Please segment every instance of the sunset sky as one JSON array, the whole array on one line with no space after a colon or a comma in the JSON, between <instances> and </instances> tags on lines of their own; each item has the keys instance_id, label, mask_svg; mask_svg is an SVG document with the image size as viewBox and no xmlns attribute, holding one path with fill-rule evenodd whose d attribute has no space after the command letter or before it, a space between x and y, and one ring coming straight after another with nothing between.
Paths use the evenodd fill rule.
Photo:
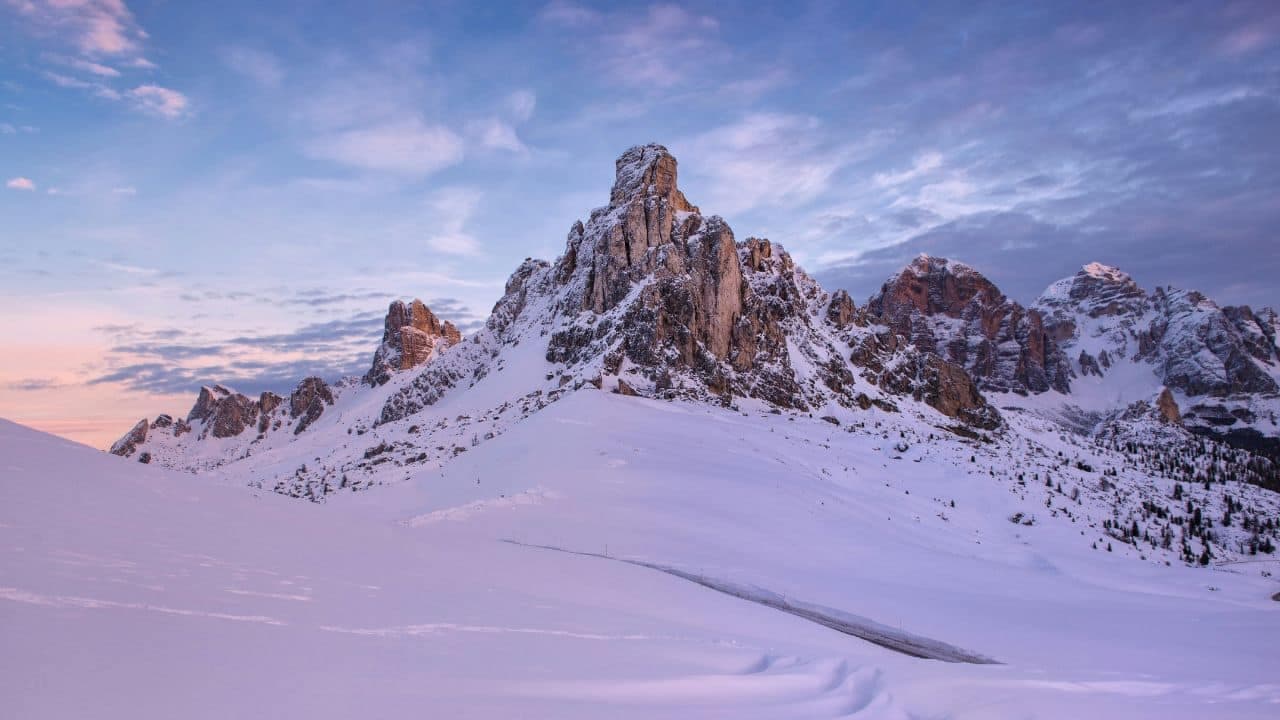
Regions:
<instances>
[{"instance_id":1,"label":"sunset sky","mask_svg":"<svg viewBox=\"0 0 1280 720\"><path fill-rule=\"evenodd\" d=\"M1022 303L1090 260L1120 266L1144 284L1198 288L1224 304L1276 305L1280 294L1280 2L994 3L982 13L956 3L834 2L644 4L419 2L293 3L90 0L0 0L0 415L102 448L142 416L187 412L201 383L223 382L246 392L288 389L305 374L339 377L366 369L390 299L417 296L465 331L483 321L510 271L526 256L555 258L572 223L607 201L615 157L632 144L661 141L680 159L681 185L692 203L726 218L740 239L754 234L778 241L830 288L847 287L859 302L910 258L922 251L969 261Z\"/></svg>"}]
</instances>

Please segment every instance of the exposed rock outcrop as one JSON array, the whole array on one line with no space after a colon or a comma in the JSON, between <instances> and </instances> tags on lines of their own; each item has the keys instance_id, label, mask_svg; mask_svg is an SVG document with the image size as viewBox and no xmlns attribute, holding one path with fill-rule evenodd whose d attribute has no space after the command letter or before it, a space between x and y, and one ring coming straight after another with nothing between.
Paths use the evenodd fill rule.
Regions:
<instances>
[{"instance_id":1,"label":"exposed rock outcrop","mask_svg":"<svg viewBox=\"0 0 1280 720\"><path fill-rule=\"evenodd\" d=\"M946 259L921 255L884 285L866 304L867 317L890 328L919 348L934 352L944 359L965 368L983 389L1001 392L1029 393L1053 389L1065 393L1070 391L1070 364L1045 328L1040 314L1006 298L989 280L967 265Z\"/></svg>"},{"instance_id":2,"label":"exposed rock outcrop","mask_svg":"<svg viewBox=\"0 0 1280 720\"><path fill-rule=\"evenodd\" d=\"M609 205L595 210L586 224L577 223L570 229L565 252L552 270L557 313L570 319L551 333L546 360L573 368L604 358L598 371L608 375L629 373L628 384L636 393L669 396L711 394L726 402L734 396L754 397L782 407L805 408L823 402L823 393L835 393L843 404L854 403L844 386L854 380L838 349L815 327L823 322L809 306L827 306L827 295L778 247L759 237L737 242L728 224L718 216L704 216L677 188L677 162L662 145L632 147L618 159ZM802 347L813 356L819 384L809 388L794 370L791 352Z\"/></svg>"},{"instance_id":3,"label":"exposed rock outcrop","mask_svg":"<svg viewBox=\"0 0 1280 720\"><path fill-rule=\"evenodd\" d=\"M203 422L204 429L202 435L207 434L217 438L226 438L238 435L246 428L255 424L259 414L259 404L243 395L221 385L202 387L197 400L187 418L188 423Z\"/></svg>"},{"instance_id":4,"label":"exposed rock outcrop","mask_svg":"<svg viewBox=\"0 0 1280 720\"><path fill-rule=\"evenodd\" d=\"M397 299L391 303L385 318L383 339L375 354L372 366L364 378L366 383L380 386L389 380L393 372L410 369L426 363L442 350L461 341L460 333L452 323L439 320L436 315L419 300L415 299L409 305Z\"/></svg>"},{"instance_id":5,"label":"exposed rock outcrop","mask_svg":"<svg viewBox=\"0 0 1280 720\"><path fill-rule=\"evenodd\" d=\"M999 412L987 401L969 375L962 367L946 361L935 353L910 345L903 336L881 327L878 331L859 335L853 344L852 359L868 380L896 395L905 395L924 402L943 414L976 428L993 429L1002 424Z\"/></svg>"},{"instance_id":6,"label":"exposed rock outcrop","mask_svg":"<svg viewBox=\"0 0 1280 720\"><path fill-rule=\"evenodd\" d=\"M290 417L298 419L293 434L301 433L324 413L325 407L334 404L334 398L329 387L321 378L312 376L304 379L290 395Z\"/></svg>"},{"instance_id":7,"label":"exposed rock outcrop","mask_svg":"<svg viewBox=\"0 0 1280 720\"><path fill-rule=\"evenodd\" d=\"M138 446L146 441L149 428L148 422L145 418L136 423L131 430L113 444L110 450L112 454L124 457L129 457L137 450Z\"/></svg>"},{"instance_id":8,"label":"exposed rock outcrop","mask_svg":"<svg viewBox=\"0 0 1280 720\"><path fill-rule=\"evenodd\" d=\"M1167 387L1163 388L1156 401L1156 408L1161 418L1170 423L1175 424L1181 424L1181 414L1175 399Z\"/></svg>"}]
</instances>

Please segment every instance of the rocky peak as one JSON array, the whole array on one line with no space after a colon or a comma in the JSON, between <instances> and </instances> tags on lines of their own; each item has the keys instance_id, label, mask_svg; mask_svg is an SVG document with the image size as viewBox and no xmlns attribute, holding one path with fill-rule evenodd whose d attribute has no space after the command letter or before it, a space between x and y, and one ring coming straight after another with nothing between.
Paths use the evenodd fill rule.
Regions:
<instances>
[{"instance_id":1,"label":"rocky peak","mask_svg":"<svg viewBox=\"0 0 1280 720\"><path fill-rule=\"evenodd\" d=\"M216 438L234 437L257 420L259 412L259 404L244 395L222 385L202 386L196 402L187 416L187 422L193 425L203 423L203 430L200 436L211 435Z\"/></svg>"},{"instance_id":2,"label":"rocky peak","mask_svg":"<svg viewBox=\"0 0 1280 720\"><path fill-rule=\"evenodd\" d=\"M966 264L922 254L882 286L866 305L867 318L890 329L923 350L934 353L966 369L983 389L1004 392L1041 392L1051 389L1069 392L1071 365L1045 329L1042 315L1006 298L992 282Z\"/></svg>"},{"instance_id":3,"label":"rocky peak","mask_svg":"<svg viewBox=\"0 0 1280 720\"><path fill-rule=\"evenodd\" d=\"M1094 318L1142 314L1148 306L1148 296L1129 275L1114 267L1094 262L1086 265L1074 275L1051 284L1036 302L1036 307L1049 311L1062 310Z\"/></svg>"},{"instance_id":4,"label":"rocky peak","mask_svg":"<svg viewBox=\"0 0 1280 720\"><path fill-rule=\"evenodd\" d=\"M615 162L616 174L610 197L610 207L618 207L639 200L654 199L667 204L675 211L696 212L697 208L691 205L677 186L677 160L663 145L651 144L634 146L623 153Z\"/></svg>"},{"instance_id":5,"label":"rocky peak","mask_svg":"<svg viewBox=\"0 0 1280 720\"><path fill-rule=\"evenodd\" d=\"M461 335L452 323L440 320L421 300L415 299L409 304L396 300L390 304L384 323L384 332L382 342L376 352L371 369L365 376L366 383L373 385L385 384L395 371L411 369L427 362L443 349L460 342Z\"/></svg>"},{"instance_id":6,"label":"rocky peak","mask_svg":"<svg viewBox=\"0 0 1280 720\"><path fill-rule=\"evenodd\" d=\"M569 230L565 252L549 275L562 290L558 311L567 320L551 333L546 359L567 366L566 372L599 373L593 384L628 395L716 397L727 403L735 396L748 396L782 407L809 409L833 402L848 407L869 407L886 393L914 395L948 415L991 427L1000 420L993 409L988 413L976 389L960 387L970 382L963 368L920 357L919 372L904 373L899 382L882 382L881 374L856 374L852 339L865 324L847 292L828 296L778 245L759 237L737 241L728 224L718 216L705 216L679 192L676 160L663 146L651 145L628 149L617 162L617 176L608 206L594 210L586 223L577 223ZM950 269L957 277L981 278L957 262ZM920 267L945 266L948 261L923 258ZM896 367L891 349L882 359Z\"/></svg>"},{"instance_id":7,"label":"rocky peak","mask_svg":"<svg viewBox=\"0 0 1280 720\"><path fill-rule=\"evenodd\" d=\"M921 254L899 273L887 281L880 292L869 301L870 312L883 317L900 317L915 313L926 315L944 315L958 319L973 302L988 307L997 306L1005 302L1005 298L995 285L968 265L947 259Z\"/></svg>"}]
</instances>

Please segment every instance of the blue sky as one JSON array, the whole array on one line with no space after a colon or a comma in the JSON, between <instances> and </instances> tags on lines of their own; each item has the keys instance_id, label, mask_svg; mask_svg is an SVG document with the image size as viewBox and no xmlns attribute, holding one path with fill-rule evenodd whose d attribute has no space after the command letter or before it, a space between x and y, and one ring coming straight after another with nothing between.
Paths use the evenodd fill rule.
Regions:
<instances>
[{"instance_id":1,"label":"blue sky","mask_svg":"<svg viewBox=\"0 0 1280 720\"><path fill-rule=\"evenodd\" d=\"M968 260L1022 302L1090 260L1118 265L1146 284L1199 288L1224 303L1276 304L1280 259L1280 2L991 3L835 2L645 4L531 3L214 3L102 0L0 0L0 326L7 348L0 365L0 414L99 445L140 415L185 411L199 383L224 380L246 391L285 389L303 374L334 375L364 369L390 298L418 296L465 328L483 320L509 272L526 256L555 257L572 222L606 201L616 155L634 143L661 141L677 155L685 194L706 212L724 215L739 237L764 236L782 243L825 283L863 298L912 256L922 251Z\"/></svg>"}]
</instances>

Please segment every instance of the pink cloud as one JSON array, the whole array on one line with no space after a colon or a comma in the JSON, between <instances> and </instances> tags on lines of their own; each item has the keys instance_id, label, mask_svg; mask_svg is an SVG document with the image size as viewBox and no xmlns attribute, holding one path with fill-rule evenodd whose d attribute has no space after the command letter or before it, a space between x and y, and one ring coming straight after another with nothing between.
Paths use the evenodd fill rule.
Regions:
<instances>
[{"instance_id":1,"label":"pink cloud","mask_svg":"<svg viewBox=\"0 0 1280 720\"><path fill-rule=\"evenodd\" d=\"M139 26L123 0L5 0L21 15L25 17L41 32L66 38L83 53L99 56L123 56L139 54L140 44L147 36Z\"/></svg>"},{"instance_id":2,"label":"pink cloud","mask_svg":"<svg viewBox=\"0 0 1280 720\"><path fill-rule=\"evenodd\" d=\"M187 97L178 91L155 85L148 84L137 87L128 92L128 96L143 110L169 118L176 118L184 115L187 111L189 104Z\"/></svg>"},{"instance_id":3,"label":"pink cloud","mask_svg":"<svg viewBox=\"0 0 1280 720\"><path fill-rule=\"evenodd\" d=\"M34 191L36 187L35 183L27 177L16 177L11 179L6 183L6 187L10 189L26 191Z\"/></svg>"}]
</instances>

